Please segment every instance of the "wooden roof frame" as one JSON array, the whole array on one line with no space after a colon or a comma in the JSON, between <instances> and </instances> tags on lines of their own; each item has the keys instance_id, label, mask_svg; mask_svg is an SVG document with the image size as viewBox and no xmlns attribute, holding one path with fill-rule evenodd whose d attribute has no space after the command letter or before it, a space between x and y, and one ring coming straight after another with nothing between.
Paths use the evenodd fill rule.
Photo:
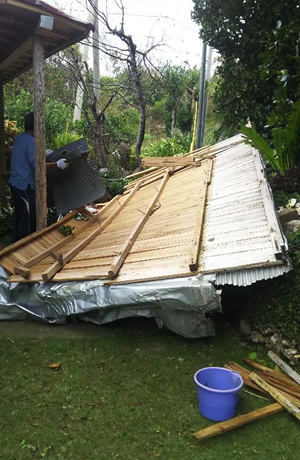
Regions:
<instances>
[{"instance_id":1,"label":"wooden roof frame","mask_svg":"<svg viewBox=\"0 0 300 460\"><path fill-rule=\"evenodd\" d=\"M45 111L44 107L45 99L44 64L44 60L58 52L86 38L94 28L92 24L79 21L70 17L61 11L40 0L0 0L0 43L5 41L5 47L0 47L0 202L1 206L6 206L6 169L4 135L4 111L3 86L29 69L33 67L34 79L34 101L35 123L36 155L36 192L37 214L37 230L45 227L47 223L46 184L46 162L44 153L46 149L45 142ZM1 22L11 22L13 31L19 39L7 40L5 27L1 28Z\"/></svg>"}]
</instances>

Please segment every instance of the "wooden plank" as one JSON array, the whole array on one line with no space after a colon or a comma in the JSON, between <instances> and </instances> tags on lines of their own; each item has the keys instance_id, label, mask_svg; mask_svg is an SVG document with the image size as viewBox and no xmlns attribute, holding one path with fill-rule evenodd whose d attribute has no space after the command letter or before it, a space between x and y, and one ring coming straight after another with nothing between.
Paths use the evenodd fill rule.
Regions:
<instances>
[{"instance_id":1,"label":"wooden plank","mask_svg":"<svg viewBox=\"0 0 300 460\"><path fill-rule=\"evenodd\" d=\"M124 178L126 179L130 179L134 178L139 177L145 174L148 174L153 171L159 169L156 167L151 167L146 170L140 171L129 175Z\"/></svg>"},{"instance_id":2,"label":"wooden plank","mask_svg":"<svg viewBox=\"0 0 300 460\"><path fill-rule=\"evenodd\" d=\"M149 261L150 260L154 262L158 261L162 259L167 259L174 262L174 258L179 258L177 256L188 255L189 251L189 245L177 245L179 246L164 248L154 248L150 250L132 253L131 251L127 256L126 263L135 263L139 264L145 261ZM97 256L92 255L92 257L88 258L80 258L78 261L77 257L70 261L67 268L69 269L89 267L95 266L110 265L115 257L120 254L120 246L116 246L119 250L106 250L106 252L103 251L102 254L98 251ZM79 256L82 257L80 252Z\"/></svg>"},{"instance_id":3,"label":"wooden plank","mask_svg":"<svg viewBox=\"0 0 300 460\"><path fill-rule=\"evenodd\" d=\"M195 229L194 238L191 253L191 259L189 265L190 271L194 271L198 270L198 265L200 247L202 242L205 214L206 203L208 186L211 180L212 170L212 161L210 161L208 168L207 174L207 178L204 186L205 188L202 201L200 205L196 222Z\"/></svg>"},{"instance_id":4,"label":"wooden plank","mask_svg":"<svg viewBox=\"0 0 300 460\"><path fill-rule=\"evenodd\" d=\"M75 235L69 235L62 240L55 244L51 246L47 249L36 256L28 260L23 266L18 268L24 269L22 268L28 269L36 264L48 256L53 252L59 249L68 243L73 239L74 239ZM17 274L21 274L20 272ZM17 268L19 267L14 267Z\"/></svg>"},{"instance_id":5,"label":"wooden plank","mask_svg":"<svg viewBox=\"0 0 300 460\"><path fill-rule=\"evenodd\" d=\"M68 252L62 256L62 261L58 261L51 265L47 270L42 273L42 277L43 281L48 281L65 265L74 257L96 237L102 230L100 225L96 229L85 238Z\"/></svg>"},{"instance_id":6,"label":"wooden plank","mask_svg":"<svg viewBox=\"0 0 300 460\"><path fill-rule=\"evenodd\" d=\"M46 234L50 232L60 226L64 224L72 218L79 212L84 208L82 207L69 213L60 220L56 222L48 227L33 233L13 244L5 248L0 251L0 258L1 258L6 255L15 250L18 249L35 240L41 236Z\"/></svg>"},{"instance_id":7,"label":"wooden plank","mask_svg":"<svg viewBox=\"0 0 300 460\"><path fill-rule=\"evenodd\" d=\"M21 268L27 268L27 269L35 265L42 260L67 244L75 238L81 233L91 226L94 222L98 220L98 215L99 214L95 215L87 222L80 228L77 229L76 233L70 235L66 237L62 240L46 249L46 250L42 252L36 256L27 261ZM16 272L15 273L21 274L22 273L14 271ZM26 277L30 276L30 272L28 276Z\"/></svg>"},{"instance_id":8,"label":"wooden plank","mask_svg":"<svg viewBox=\"0 0 300 460\"><path fill-rule=\"evenodd\" d=\"M201 165L201 161L197 161L195 158L191 157L183 157L177 156L179 157L153 157L143 158L141 162L142 166L148 167L153 166L161 167L176 166L199 166Z\"/></svg>"},{"instance_id":9,"label":"wooden plank","mask_svg":"<svg viewBox=\"0 0 300 460\"><path fill-rule=\"evenodd\" d=\"M294 387L294 388L298 388L300 392L300 387L295 383L293 379L287 375L280 372L274 369L272 369L261 364L251 360L247 358L244 358L243 361L250 366L256 369L261 371L265 374L273 377L273 378L286 385L290 385Z\"/></svg>"},{"instance_id":10,"label":"wooden plank","mask_svg":"<svg viewBox=\"0 0 300 460\"><path fill-rule=\"evenodd\" d=\"M294 396L300 400L300 386L296 384L295 383L295 387L289 384L281 382L282 381L278 380L273 376L266 372L258 371L256 371L257 375L259 376L272 386L276 388L281 391Z\"/></svg>"},{"instance_id":11,"label":"wooden plank","mask_svg":"<svg viewBox=\"0 0 300 460\"><path fill-rule=\"evenodd\" d=\"M244 425L269 416L280 412L285 409L278 403L273 403L273 404L260 408L246 414L241 415L233 418L229 420L215 424L211 426L193 434L194 437L198 440L203 440L214 436L219 435Z\"/></svg>"},{"instance_id":12,"label":"wooden plank","mask_svg":"<svg viewBox=\"0 0 300 460\"><path fill-rule=\"evenodd\" d=\"M33 43L33 38L31 37L26 40L8 56L5 60L1 62L0 66L0 70L4 70L9 67L11 63L12 63L27 50L31 48Z\"/></svg>"},{"instance_id":13,"label":"wooden plank","mask_svg":"<svg viewBox=\"0 0 300 460\"><path fill-rule=\"evenodd\" d=\"M23 266L17 267L15 265L14 269L14 273L17 275L21 275L24 278L29 278L31 274L31 273L30 269Z\"/></svg>"},{"instance_id":14,"label":"wooden plank","mask_svg":"<svg viewBox=\"0 0 300 460\"><path fill-rule=\"evenodd\" d=\"M272 361L285 371L287 375L293 379L299 386L300 384L300 375L295 371L287 364L277 355L274 352L270 351L269 350L268 355Z\"/></svg>"},{"instance_id":15,"label":"wooden plank","mask_svg":"<svg viewBox=\"0 0 300 460\"><path fill-rule=\"evenodd\" d=\"M252 388L265 394L268 395L268 392L264 390L252 381L249 376L251 372L234 362L230 362L223 367L239 372L245 384Z\"/></svg>"},{"instance_id":16,"label":"wooden plank","mask_svg":"<svg viewBox=\"0 0 300 460\"><path fill-rule=\"evenodd\" d=\"M266 382L260 377L253 372L254 373L250 373L249 377L258 385L266 391L278 402L289 412L299 420L300 420L300 409L293 404L288 398L284 396L276 389L270 385Z\"/></svg>"},{"instance_id":17,"label":"wooden plank","mask_svg":"<svg viewBox=\"0 0 300 460\"><path fill-rule=\"evenodd\" d=\"M146 212L139 221L133 229L127 240L125 242L123 246L119 255L115 259L108 272L109 279L113 279L117 274L134 243L146 222L153 211L156 204L169 178L170 173L169 169L165 174L165 175L158 189L150 203Z\"/></svg>"},{"instance_id":18,"label":"wooden plank","mask_svg":"<svg viewBox=\"0 0 300 460\"><path fill-rule=\"evenodd\" d=\"M45 84L44 61L44 53L45 55L43 39L35 34L33 41L33 62L34 84L34 117L35 157L35 176L36 198L36 223L37 231L47 227L47 189L46 166L46 160L45 153L46 149L45 138Z\"/></svg>"},{"instance_id":19,"label":"wooden plank","mask_svg":"<svg viewBox=\"0 0 300 460\"><path fill-rule=\"evenodd\" d=\"M225 367L236 371L240 373L243 379L245 384L253 388L270 396L268 392L264 390L253 382L249 377L251 372L236 363L229 362ZM298 407L300 407L300 398L291 395L285 391L279 390L278 390L282 395L288 397L291 401L294 404Z\"/></svg>"},{"instance_id":20,"label":"wooden plank","mask_svg":"<svg viewBox=\"0 0 300 460\"><path fill-rule=\"evenodd\" d=\"M135 194L139 188L139 184L137 184L133 191L129 195L111 215L95 230L83 240L79 243L67 253L63 256L62 263L56 261L52 266L42 273L42 277L43 281L48 281L62 268L80 252L84 248L92 241L108 226L121 211ZM97 216L98 220L101 215L101 211ZM107 210L107 205L103 210L103 212Z\"/></svg>"}]
</instances>

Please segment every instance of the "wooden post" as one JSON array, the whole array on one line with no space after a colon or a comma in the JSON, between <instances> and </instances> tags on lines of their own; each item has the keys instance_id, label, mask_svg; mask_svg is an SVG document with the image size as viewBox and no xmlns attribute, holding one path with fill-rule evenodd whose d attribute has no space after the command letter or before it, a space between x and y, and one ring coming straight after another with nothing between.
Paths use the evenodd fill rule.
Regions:
<instances>
[{"instance_id":1,"label":"wooden post","mask_svg":"<svg viewBox=\"0 0 300 460\"><path fill-rule=\"evenodd\" d=\"M4 111L3 82L3 76L0 70L0 205L3 207L7 206L7 193L6 175L5 177L6 171L6 165L5 144L5 139L4 116Z\"/></svg>"},{"instance_id":2,"label":"wooden post","mask_svg":"<svg viewBox=\"0 0 300 460\"><path fill-rule=\"evenodd\" d=\"M46 148L45 141L45 92L44 69L44 46L43 39L35 34L34 39L33 56L34 86L34 116L35 128L36 152L36 165L35 169L36 173L36 201L37 223L37 230L44 229L47 225L47 196L46 173L46 161L45 152Z\"/></svg>"}]
</instances>

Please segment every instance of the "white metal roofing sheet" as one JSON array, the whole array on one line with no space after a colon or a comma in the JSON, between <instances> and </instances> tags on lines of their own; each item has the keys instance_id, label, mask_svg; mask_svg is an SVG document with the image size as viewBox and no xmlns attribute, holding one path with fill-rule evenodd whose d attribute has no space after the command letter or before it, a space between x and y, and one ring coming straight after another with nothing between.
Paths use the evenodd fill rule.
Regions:
<instances>
[{"instance_id":1,"label":"white metal roofing sheet","mask_svg":"<svg viewBox=\"0 0 300 460\"><path fill-rule=\"evenodd\" d=\"M208 198L204 228L202 250L200 259L203 272L217 273L217 284L227 284L248 285L260 279L272 278L290 270L290 265L285 259L285 249L286 245L276 213L270 189L264 174L264 170L259 152L244 143L242 137L239 135L218 144L214 147L218 152L215 159L210 194Z\"/></svg>"}]
</instances>

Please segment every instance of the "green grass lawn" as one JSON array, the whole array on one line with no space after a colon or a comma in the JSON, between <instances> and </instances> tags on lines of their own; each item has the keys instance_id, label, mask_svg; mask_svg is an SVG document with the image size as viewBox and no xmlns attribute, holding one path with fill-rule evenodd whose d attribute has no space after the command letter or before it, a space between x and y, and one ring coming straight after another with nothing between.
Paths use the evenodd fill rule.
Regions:
<instances>
[{"instance_id":1,"label":"green grass lawn","mask_svg":"<svg viewBox=\"0 0 300 460\"><path fill-rule=\"evenodd\" d=\"M199 443L192 437L192 433L208 426L212 423L201 416L198 411L196 389L193 379L193 373L202 367L213 365L220 366L232 359L242 364L242 358L255 350L264 359L261 351L247 345L234 329L226 328L216 338L188 340L164 330L158 330L153 321L121 321L107 326L99 327L99 336L74 339L51 337L41 339L21 338L16 335L1 338L1 386L0 390L1 412L0 427L1 439L0 458L6 460L41 459L85 460L112 459L128 460L151 459L176 460L206 460L247 459L294 460L299 452L300 443L298 422L286 413L278 414L214 438ZM242 392L237 413L244 413L269 403ZM49 369L48 364L62 362L61 370L56 372Z\"/></svg>"}]
</instances>

